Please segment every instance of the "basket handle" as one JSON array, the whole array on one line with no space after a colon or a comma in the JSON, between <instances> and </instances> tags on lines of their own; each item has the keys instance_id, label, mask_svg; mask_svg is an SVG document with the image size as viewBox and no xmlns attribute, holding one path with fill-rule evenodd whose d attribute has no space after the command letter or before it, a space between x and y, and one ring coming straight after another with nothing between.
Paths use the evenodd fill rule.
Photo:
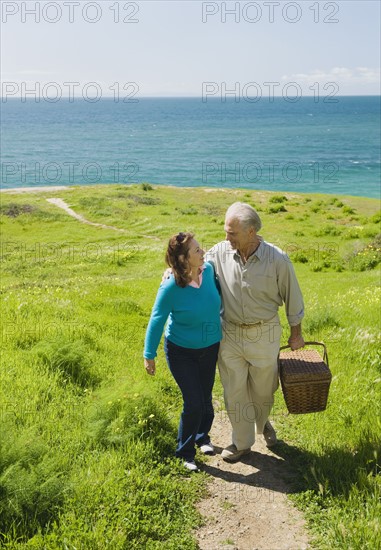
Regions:
<instances>
[{"instance_id":1,"label":"basket handle","mask_svg":"<svg viewBox=\"0 0 381 550\"><path fill-rule=\"evenodd\" d=\"M329 366L328 360L328 356L326 346L324 343L315 341L307 341L306 340L305 345L318 345L323 347L324 349L323 361ZM290 345L286 345L281 347L280 346L280 351L284 350L285 349L290 348Z\"/></svg>"}]
</instances>

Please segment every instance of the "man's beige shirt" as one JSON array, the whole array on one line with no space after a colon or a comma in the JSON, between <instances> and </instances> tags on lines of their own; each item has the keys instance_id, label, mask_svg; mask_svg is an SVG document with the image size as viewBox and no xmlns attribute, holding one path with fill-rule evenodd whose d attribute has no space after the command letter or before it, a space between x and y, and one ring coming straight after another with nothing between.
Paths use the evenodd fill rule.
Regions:
<instances>
[{"instance_id":1,"label":"man's beige shirt","mask_svg":"<svg viewBox=\"0 0 381 550\"><path fill-rule=\"evenodd\" d=\"M260 245L245 264L237 251L233 249L228 241L224 241L217 244L205 254L205 260L213 264L218 279L221 287L223 307L222 316L225 321L240 324L252 324L272 319L284 302L288 321L290 326L299 325L304 315L304 306L302 294L290 259L281 249L261 239Z\"/></svg>"}]
</instances>

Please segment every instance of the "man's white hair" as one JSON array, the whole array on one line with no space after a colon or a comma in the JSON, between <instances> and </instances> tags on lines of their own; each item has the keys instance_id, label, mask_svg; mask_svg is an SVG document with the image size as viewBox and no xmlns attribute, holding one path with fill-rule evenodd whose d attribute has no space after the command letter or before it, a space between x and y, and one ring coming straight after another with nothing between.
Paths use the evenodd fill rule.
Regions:
<instances>
[{"instance_id":1,"label":"man's white hair","mask_svg":"<svg viewBox=\"0 0 381 550\"><path fill-rule=\"evenodd\" d=\"M253 226L257 233L262 227L262 223L260 218L257 212L253 207L246 203L238 202L234 202L228 209L226 213L225 219L231 219L238 220L242 226L247 229Z\"/></svg>"}]
</instances>

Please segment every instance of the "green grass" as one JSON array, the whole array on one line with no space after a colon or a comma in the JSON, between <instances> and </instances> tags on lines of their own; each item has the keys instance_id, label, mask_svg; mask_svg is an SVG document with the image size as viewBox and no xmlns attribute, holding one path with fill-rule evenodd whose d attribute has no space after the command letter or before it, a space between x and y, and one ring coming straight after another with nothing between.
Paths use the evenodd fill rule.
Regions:
<instances>
[{"instance_id":1,"label":"green grass","mask_svg":"<svg viewBox=\"0 0 381 550\"><path fill-rule=\"evenodd\" d=\"M181 396L166 367L163 350L159 349L157 377L148 379L141 364L144 333L163 269L165 245L171 233L192 230L205 249L223 238L224 211L235 200L247 201L259 210L263 223L263 237L286 250L293 260L306 302L305 338L326 342L333 376L327 410L317 414L288 416L281 392L277 392L273 414L283 441L278 450L296 466L299 483L293 498L308 519L315 548L369 549L380 548L381 487L380 476L380 405L379 308L380 216L376 199L256 191L187 189L146 185L75 187L59 192L1 196L2 274L1 280L2 341L0 403L0 545L8 549L135 549L197 549L191 530L202 522L193 505L203 494L206 476L185 474L173 456ZM84 225L45 200L55 195L89 220L124 229L124 233ZM287 325L282 312L283 344L287 339ZM214 395L221 399L221 385L217 379Z\"/></svg>"}]
</instances>

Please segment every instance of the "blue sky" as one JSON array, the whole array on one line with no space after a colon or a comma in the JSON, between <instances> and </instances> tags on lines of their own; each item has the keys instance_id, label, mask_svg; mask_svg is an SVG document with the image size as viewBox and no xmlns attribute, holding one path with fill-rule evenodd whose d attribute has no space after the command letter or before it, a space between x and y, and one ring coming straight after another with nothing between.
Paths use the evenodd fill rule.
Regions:
<instances>
[{"instance_id":1,"label":"blue sky","mask_svg":"<svg viewBox=\"0 0 381 550\"><path fill-rule=\"evenodd\" d=\"M274 82L275 95L281 95L283 88L294 81L304 95L312 95L311 86L337 95L380 94L380 2L347 0L334 2L318 1L237 2L167 1L145 1L141 2L111 1L9 2L2 0L2 64L3 96L20 95L23 90L37 89L54 96L54 86L49 89L46 84L55 82L65 96L71 90L64 82L78 83L73 88L78 97L83 93L97 93L89 85L92 81L105 97L114 93L111 88L117 82L123 96L133 91L139 96L200 96L206 85L217 95L224 89L234 89L238 93L270 93L266 82ZM129 82L136 83L124 93L122 87Z\"/></svg>"}]
</instances>

